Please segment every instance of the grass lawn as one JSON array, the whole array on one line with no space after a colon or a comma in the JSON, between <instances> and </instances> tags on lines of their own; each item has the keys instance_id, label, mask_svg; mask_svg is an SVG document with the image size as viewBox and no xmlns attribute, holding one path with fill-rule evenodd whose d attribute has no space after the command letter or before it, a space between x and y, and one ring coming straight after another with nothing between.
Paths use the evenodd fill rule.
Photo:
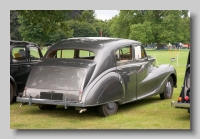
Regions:
<instances>
[{"instance_id":1,"label":"grass lawn","mask_svg":"<svg viewBox=\"0 0 200 139\"><path fill-rule=\"evenodd\" d=\"M163 63L167 64L170 63L170 58L174 56L177 60L171 64L176 68L177 72L178 80L178 87L174 89L174 93L172 99L160 100L159 95L148 98L130 103L124 105L120 105L117 114L105 118L99 116L98 110L94 107L89 108L87 111L80 114L73 107L66 110L65 111L64 106L58 106L55 110L51 111L42 111L36 106L30 106L26 105L19 108L20 103L14 103L10 105L10 128L13 129L190 129L190 114L187 113L187 110L181 109L177 109L171 106L171 101L174 100L176 101L180 93L185 71L188 53L188 50L173 51L161 50L154 50L146 50L148 55L156 56L158 66Z\"/></svg>"}]
</instances>

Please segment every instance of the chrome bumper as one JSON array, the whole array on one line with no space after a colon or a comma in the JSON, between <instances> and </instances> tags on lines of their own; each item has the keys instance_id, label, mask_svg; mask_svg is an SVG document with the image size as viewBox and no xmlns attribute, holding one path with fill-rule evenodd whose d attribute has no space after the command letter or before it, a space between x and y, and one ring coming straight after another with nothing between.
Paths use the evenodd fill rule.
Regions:
<instances>
[{"instance_id":1,"label":"chrome bumper","mask_svg":"<svg viewBox=\"0 0 200 139\"><path fill-rule=\"evenodd\" d=\"M81 107L85 107L84 103L71 101L67 101L67 99L63 100L54 100L44 99L40 99L32 98L31 96L29 97L18 97L16 98L16 102L28 103L29 105L36 104L44 104L57 105L61 105L65 106L66 110L68 106Z\"/></svg>"},{"instance_id":2,"label":"chrome bumper","mask_svg":"<svg viewBox=\"0 0 200 139\"><path fill-rule=\"evenodd\" d=\"M171 103L171 107L172 106L176 108L190 108L190 103L183 103L172 101Z\"/></svg>"}]
</instances>

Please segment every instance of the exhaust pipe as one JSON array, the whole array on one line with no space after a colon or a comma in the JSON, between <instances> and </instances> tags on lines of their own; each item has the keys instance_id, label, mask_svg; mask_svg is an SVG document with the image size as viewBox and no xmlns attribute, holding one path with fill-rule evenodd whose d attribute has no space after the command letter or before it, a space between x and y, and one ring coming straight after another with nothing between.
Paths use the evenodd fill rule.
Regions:
<instances>
[{"instance_id":1,"label":"exhaust pipe","mask_svg":"<svg viewBox=\"0 0 200 139\"><path fill-rule=\"evenodd\" d=\"M78 112L80 113L84 112L88 109L82 109Z\"/></svg>"},{"instance_id":2,"label":"exhaust pipe","mask_svg":"<svg viewBox=\"0 0 200 139\"><path fill-rule=\"evenodd\" d=\"M84 112L88 109L85 108L75 107L75 110L78 110L80 114L81 113Z\"/></svg>"}]
</instances>

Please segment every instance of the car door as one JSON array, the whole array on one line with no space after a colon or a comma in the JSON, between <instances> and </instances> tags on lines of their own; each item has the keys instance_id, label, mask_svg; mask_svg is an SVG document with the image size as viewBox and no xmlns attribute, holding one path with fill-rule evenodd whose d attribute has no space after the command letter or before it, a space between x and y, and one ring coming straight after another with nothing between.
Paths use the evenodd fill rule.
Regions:
<instances>
[{"instance_id":1,"label":"car door","mask_svg":"<svg viewBox=\"0 0 200 139\"><path fill-rule=\"evenodd\" d=\"M147 96L154 93L156 90L158 86L158 82L156 73L152 72L152 62L148 61L148 58L146 54L145 49L141 46L135 46L135 61L137 64L137 99L139 99Z\"/></svg>"},{"instance_id":2,"label":"car door","mask_svg":"<svg viewBox=\"0 0 200 139\"><path fill-rule=\"evenodd\" d=\"M24 46L14 46L16 47L12 47L11 52L10 70L10 74L14 79L17 85L19 91L21 91L25 88L24 87L25 84L31 69L29 62L27 51L27 48Z\"/></svg>"},{"instance_id":3,"label":"car door","mask_svg":"<svg viewBox=\"0 0 200 139\"><path fill-rule=\"evenodd\" d=\"M136 99L136 73L134 69L136 69L133 67L135 67L132 53L133 52L132 47L133 46L125 46L120 48L114 53L116 54L117 68L118 72L121 76L123 78L125 89L125 100L123 101L127 102L131 101L135 99Z\"/></svg>"}]
</instances>

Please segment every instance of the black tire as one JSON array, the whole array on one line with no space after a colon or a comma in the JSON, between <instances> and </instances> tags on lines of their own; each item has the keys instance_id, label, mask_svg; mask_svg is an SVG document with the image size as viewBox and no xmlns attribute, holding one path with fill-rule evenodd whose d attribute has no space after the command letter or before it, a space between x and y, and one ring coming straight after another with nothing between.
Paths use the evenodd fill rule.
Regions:
<instances>
[{"instance_id":1,"label":"black tire","mask_svg":"<svg viewBox=\"0 0 200 139\"><path fill-rule=\"evenodd\" d=\"M165 87L163 93L160 94L160 98L163 99L171 99L173 94L173 89L174 85L173 84L173 80L171 76L170 75L165 85Z\"/></svg>"},{"instance_id":2,"label":"black tire","mask_svg":"<svg viewBox=\"0 0 200 139\"><path fill-rule=\"evenodd\" d=\"M10 81L10 104L13 102L14 98L14 91L12 83Z\"/></svg>"},{"instance_id":3,"label":"black tire","mask_svg":"<svg viewBox=\"0 0 200 139\"><path fill-rule=\"evenodd\" d=\"M40 110L54 110L55 109L57 105L51 105L45 104L41 104L38 106Z\"/></svg>"},{"instance_id":4,"label":"black tire","mask_svg":"<svg viewBox=\"0 0 200 139\"><path fill-rule=\"evenodd\" d=\"M117 112L118 108L118 103L114 102L110 102L110 103L105 104L98 107L98 112L99 110L100 115L104 116L104 117L115 114Z\"/></svg>"},{"instance_id":5,"label":"black tire","mask_svg":"<svg viewBox=\"0 0 200 139\"><path fill-rule=\"evenodd\" d=\"M188 112L190 115L190 109L189 107Z\"/></svg>"},{"instance_id":6,"label":"black tire","mask_svg":"<svg viewBox=\"0 0 200 139\"><path fill-rule=\"evenodd\" d=\"M190 88L190 64L189 64L186 71L185 84L185 85L189 90Z\"/></svg>"}]
</instances>

